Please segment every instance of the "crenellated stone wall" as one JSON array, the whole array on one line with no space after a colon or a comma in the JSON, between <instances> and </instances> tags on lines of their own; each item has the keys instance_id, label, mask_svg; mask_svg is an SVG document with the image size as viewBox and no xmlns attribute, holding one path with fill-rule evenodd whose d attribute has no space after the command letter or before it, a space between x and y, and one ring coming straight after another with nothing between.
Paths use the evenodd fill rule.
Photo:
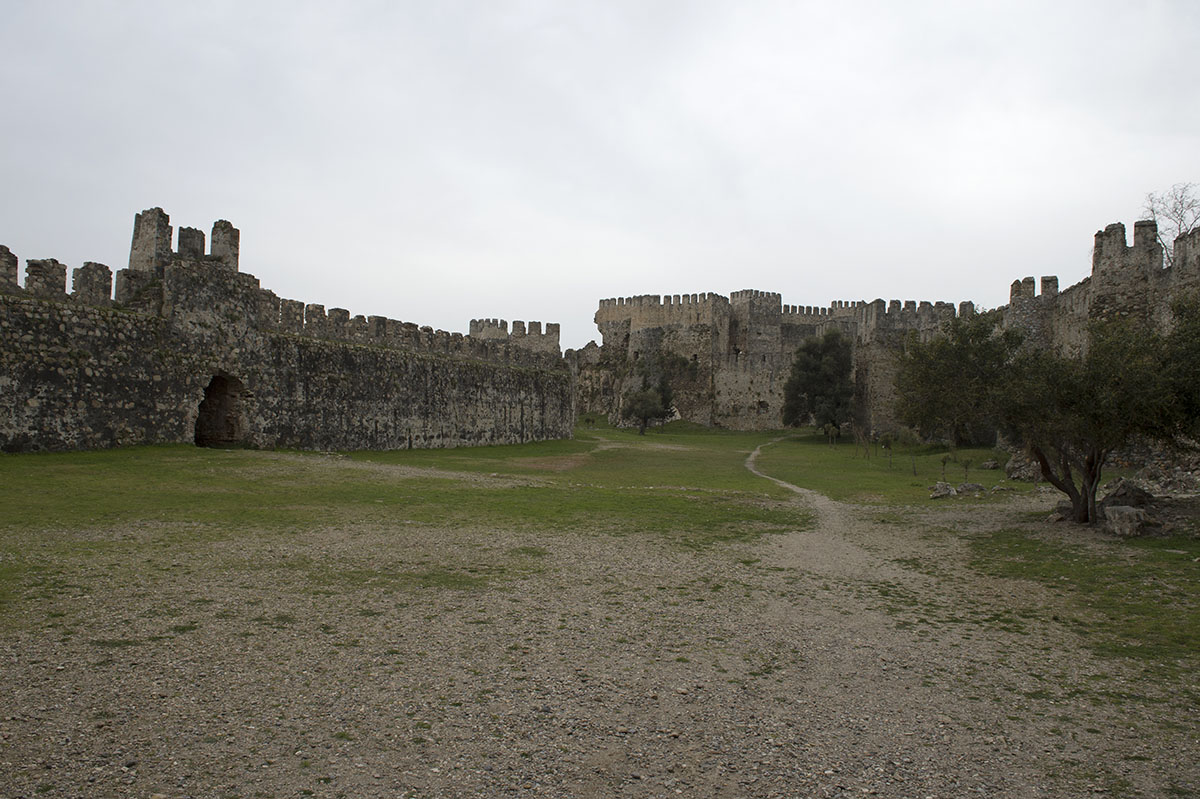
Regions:
<instances>
[{"instance_id":1,"label":"crenellated stone wall","mask_svg":"<svg viewBox=\"0 0 1200 799\"><path fill-rule=\"evenodd\" d=\"M541 321L529 321L527 327L525 321L513 320L510 334L507 320L491 318L470 320L469 331L471 338L483 341L503 341L525 350L553 355L557 359L560 355L560 325L556 323L547 323L543 333Z\"/></svg>"},{"instance_id":2,"label":"crenellated stone wall","mask_svg":"<svg viewBox=\"0 0 1200 799\"><path fill-rule=\"evenodd\" d=\"M854 375L862 424L875 431L896 427L894 381L897 362L908 339L927 340L939 334L948 319L975 314L974 304L907 300L835 301L825 307L783 305L781 294L748 289L731 294L645 295L601 301L595 317L603 344L566 354L576 380L579 409L619 416L621 396L640 381L637 365L641 359L665 353L680 356L696 364L696 375L675 387L675 405L681 417L702 424L745 429L773 428L781 425L784 388L796 350L804 340L835 327L852 339ZM1020 329L1033 344L1077 353L1084 347L1090 321L1115 317L1141 318L1161 327L1170 324L1170 306L1175 297L1200 290L1200 230L1174 242L1174 267L1165 268L1154 222L1137 222L1132 245L1127 243L1124 225L1113 224L1096 233L1091 276L1060 292L1057 276L1027 277L1012 282L1009 305L996 309L1006 327Z\"/></svg>"},{"instance_id":3,"label":"crenellated stone wall","mask_svg":"<svg viewBox=\"0 0 1200 799\"><path fill-rule=\"evenodd\" d=\"M1134 227L1134 241L1129 245L1124 224L1112 223L1095 234L1091 274L1075 285L1059 292L1057 277L1041 277L1040 293L1032 276L1012 282L1009 305L1003 309L1005 327L1021 330L1036 346L1051 347L1067 353L1079 353L1086 345L1088 327L1092 321L1119 318L1142 320L1158 328L1167 328L1171 322L1171 305L1176 298L1200 291L1200 229L1174 241L1174 266L1164 267L1163 250L1158 241L1156 224L1151 221L1138 221Z\"/></svg>"},{"instance_id":4,"label":"crenellated stone wall","mask_svg":"<svg viewBox=\"0 0 1200 799\"><path fill-rule=\"evenodd\" d=\"M559 355L559 325L486 318L472 319L468 335L278 296L239 270L240 232L224 219L215 223L208 241L200 229L181 227L174 250L169 216L156 207L136 216L128 268L116 272L93 261L71 271L72 291L66 291L67 266L53 259L29 260L20 286L17 255L0 245L0 448L10 451L86 448L157 442L184 442L326 449L440 447L570 437L576 413L619 415L623 394L640 386L648 364L672 363L676 407L682 419L739 430L780 427L784 388L796 350L804 340L836 328L852 339L854 373L862 423L875 432L896 427L894 373L906 341L936 337L947 320L976 313L972 303L836 300L825 306L786 305L779 293L759 291L636 296L601 300L594 318L603 342ZM1036 345L1080 352L1091 320L1134 316L1167 327L1172 299L1200 289L1200 231L1174 242L1174 267L1165 269L1153 222L1138 222L1130 245L1123 225L1113 223L1096 234L1091 276L1061 291L1055 276L1014 280L1008 305L994 311Z\"/></svg>"},{"instance_id":5,"label":"crenellated stone wall","mask_svg":"<svg viewBox=\"0 0 1200 799\"><path fill-rule=\"evenodd\" d=\"M312 449L381 449L510 443L571 437L574 419L571 379L557 350L558 325L548 325L536 349L510 341L465 336L378 316L351 316L348 310L283 299L260 287L258 279L238 271L239 232L224 220L215 224L207 255L202 231L182 227L178 248L172 251L170 219L158 208L136 216L129 266L114 277L108 267L90 262L74 271L74 291L66 293L66 267L53 259L28 261L24 288L15 280L16 257L0 247L0 450L13 451L80 449L170 441Z\"/></svg>"},{"instance_id":6,"label":"crenellated stone wall","mask_svg":"<svg viewBox=\"0 0 1200 799\"><path fill-rule=\"evenodd\" d=\"M673 383L675 406L681 418L707 425L740 429L775 429L782 425L783 392L796 351L803 341L835 327L854 342L854 365L858 387L866 402L869 424L892 424L894 354L910 330L925 338L935 334L944 320L957 312L951 303L837 300L824 307L785 305L779 293L745 289L731 294L647 295L601 301L595 319L604 343L565 354L576 378L576 402L581 412L605 413L618 418L622 394L640 384L638 361L664 353L682 358L695 365L694 371ZM960 312L973 313L973 305L963 302Z\"/></svg>"}]
</instances>

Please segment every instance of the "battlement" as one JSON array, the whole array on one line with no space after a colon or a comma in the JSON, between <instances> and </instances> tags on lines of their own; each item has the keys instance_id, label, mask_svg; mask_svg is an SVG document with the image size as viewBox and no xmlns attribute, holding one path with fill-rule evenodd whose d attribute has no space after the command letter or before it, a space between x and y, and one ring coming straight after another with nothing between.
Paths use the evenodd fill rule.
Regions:
<instances>
[{"instance_id":1,"label":"battlement","mask_svg":"<svg viewBox=\"0 0 1200 799\"><path fill-rule=\"evenodd\" d=\"M26 264L24 288L17 281L19 258L6 246L0 245L0 293L26 294L44 299L73 301L88 305L101 307L110 305L113 281L113 271L103 263L85 262L83 266L72 271L72 289L68 294L67 285L67 266L56 259L27 259Z\"/></svg>"},{"instance_id":2,"label":"battlement","mask_svg":"<svg viewBox=\"0 0 1200 799\"><path fill-rule=\"evenodd\" d=\"M853 316L858 308L866 305L866 301L847 301L837 300L824 307L819 306L782 305L782 322L786 324L803 324L820 322L835 318L847 318Z\"/></svg>"},{"instance_id":3,"label":"battlement","mask_svg":"<svg viewBox=\"0 0 1200 799\"><path fill-rule=\"evenodd\" d=\"M877 299L868 303L860 303L855 309L855 321L857 325L857 334L860 341L887 339L898 333L916 331L923 339L936 334L949 319L969 317L976 312L974 303L969 301L960 302L957 307L951 302L940 301L890 300Z\"/></svg>"},{"instance_id":4,"label":"battlement","mask_svg":"<svg viewBox=\"0 0 1200 799\"><path fill-rule=\"evenodd\" d=\"M224 307L223 325L237 318L244 326L265 331L372 346L452 354L481 360L545 367L559 364L560 324L514 321L511 334L504 319L472 320L470 336L379 316L350 315L349 310L282 298L260 286L255 276L237 271L240 234L227 220L214 223L210 254L205 254L205 235L200 229L180 227L177 249L172 251L170 218L158 207L136 214L129 268L115 273L103 264L88 262L73 271L73 292L66 292L67 266L54 259L28 259L24 288L17 281L19 258L7 247L0 244L0 293L24 294L41 299L72 301L99 307L111 306L115 281L117 303L130 310L154 316L168 313L215 313L217 304Z\"/></svg>"},{"instance_id":5,"label":"battlement","mask_svg":"<svg viewBox=\"0 0 1200 799\"><path fill-rule=\"evenodd\" d=\"M508 324L507 320L491 318L492 319L472 319L469 324L469 334L473 337L481 339L505 339L509 338Z\"/></svg>"},{"instance_id":6,"label":"battlement","mask_svg":"<svg viewBox=\"0 0 1200 799\"><path fill-rule=\"evenodd\" d=\"M729 303L724 296L711 292L706 293L674 295L640 295L629 297L602 299L599 303L599 308L637 307L684 306L708 304L715 302Z\"/></svg>"},{"instance_id":7,"label":"battlement","mask_svg":"<svg viewBox=\"0 0 1200 799\"><path fill-rule=\"evenodd\" d=\"M1194 280L1200 276L1200 227L1188 234L1179 236L1173 244L1173 269L1176 279L1183 277Z\"/></svg>"},{"instance_id":8,"label":"battlement","mask_svg":"<svg viewBox=\"0 0 1200 799\"><path fill-rule=\"evenodd\" d=\"M1021 279L1014 280L1010 287L1010 303L1018 302L1037 297L1056 297L1059 293L1059 285L1057 276L1041 276L1041 293L1037 294L1037 282L1034 277L1028 276Z\"/></svg>"},{"instance_id":9,"label":"battlement","mask_svg":"<svg viewBox=\"0 0 1200 799\"><path fill-rule=\"evenodd\" d=\"M363 345L441 353L497 362L546 367L558 367L561 355L559 348L560 324L548 323L543 334L541 322L529 322L528 332L524 322L514 322L512 333L507 335L507 322L497 319L471 320L471 335L465 335L382 316L351 315L350 310L280 298L268 290L258 289L257 324L262 329L311 338L325 339ZM506 332L505 336L494 335L501 330Z\"/></svg>"},{"instance_id":10,"label":"battlement","mask_svg":"<svg viewBox=\"0 0 1200 799\"><path fill-rule=\"evenodd\" d=\"M730 303L748 303L755 300L781 305L782 301L781 294L777 293L750 289L746 289L730 293Z\"/></svg>"},{"instance_id":11,"label":"battlement","mask_svg":"<svg viewBox=\"0 0 1200 799\"><path fill-rule=\"evenodd\" d=\"M605 299L600 301L593 319L606 337L616 328L624 328L626 333L643 329L662 327L683 327L693 325L713 325L729 314L729 300L720 294L708 293L666 295L642 295L630 297Z\"/></svg>"},{"instance_id":12,"label":"battlement","mask_svg":"<svg viewBox=\"0 0 1200 799\"><path fill-rule=\"evenodd\" d=\"M510 334L507 320L491 318L492 319L472 319L469 324L470 338L486 341L508 341L517 346L537 352L560 354L560 325L556 323L547 323L543 333L541 321L525 321L513 320Z\"/></svg>"},{"instance_id":13,"label":"battlement","mask_svg":"<svg viewBox=\"0 0 1200 799\"><path fill-rule=\"evenodd\" d=\"M1125 226L1121 223L1112 223L1096 233L1094 242L1092 276L1118 280L1124 275L1130 273L1152 273L1163 267L1163 254L1162 247L1158 240L1156 223L1148 219L1135 222L1133 246L1127 246Z\"/></svg>"},{"instance_id":14,"label":"battlement","mask_svg":"<svg viewBox=\"0 0 1200 799\"><path fill-rule=\"evenodd\" d=\"M239 266L240 232L226 220L219 220L213 224L211 240L211 251L205 255L205 234L197 228L183 227L179 228L177 249L171 250L172 230L169 216L161 208L155 207L136 214L135 219L128 268L135 272L152 273L160 277L164 266L173 260L201 261L236 272Z\"/></svg>"}]
</instances>

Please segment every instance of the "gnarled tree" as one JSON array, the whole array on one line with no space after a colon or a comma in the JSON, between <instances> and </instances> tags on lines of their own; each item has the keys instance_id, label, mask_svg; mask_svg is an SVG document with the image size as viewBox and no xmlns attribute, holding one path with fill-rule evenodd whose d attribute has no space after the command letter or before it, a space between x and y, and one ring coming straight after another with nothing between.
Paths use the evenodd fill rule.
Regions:
<instances>
[{"instance_id":1,"label":"gnarled tree","mask_svg":"<svg viewBox=\"0 0 1200 799\"><path fill-rule=\"evenodd\" d=\"M1040 467L1044 478L1070 498L1073 521L1084 523L1100 521L1096 502L1103 470L1113 452L1141 437L1161 440L1173 438L1178 427L1180 407L1168 376L1168 364L1162 336L1139 325L1123 320L1092 324L1086 354L1073 358L1048 351L1026 351L1017 356L1002 394L1000 422L1005 430L1025 445Z\"/></svg>"}]
</instances>

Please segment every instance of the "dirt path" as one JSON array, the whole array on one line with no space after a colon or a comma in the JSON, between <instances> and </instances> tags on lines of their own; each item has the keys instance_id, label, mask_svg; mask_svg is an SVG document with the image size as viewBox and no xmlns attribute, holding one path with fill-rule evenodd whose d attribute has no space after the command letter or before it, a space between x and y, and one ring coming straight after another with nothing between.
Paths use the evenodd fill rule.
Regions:
<instances>
[{"instance_id":1,"label":"dirt path","mask_svg":"<svg viewBox=\"0 0 1200 799\"><path fill-rule=\"evenodd\" d=\"M800 487L767 474L757 467L757 460L764 447L772 445L785 439L780 437L759 446L745 459L745 467L752 473L792 492L814 513L814 522L811 529L794 533L776 542L772 562L779 567L801 569L822 575L860 578L871 575L878 579L897 579L904 576L903 570L892 568L878 556L870 553L852 541L853 533L862 533L862 526L854 509L814 491Z\"/></svg>"},{"instance_id":2,"label":"dirt path","mask_svg":"<svg viewBox=\"0 0 1200 799\"><path fill-rule=\"evenodd\" d=\"M330 525L219 540L136 546L136 569L124 568L125 549L97 547L69 573L51 572L18 603L0 646L0 796L127 797L614 797L1049 797L1185 795L1199 784L1194 720L1145 687L1118 660L1097 661L1058 618L1061 597L1025 585L985 578L972 569L963 535L1011 516L1017 506L940 506L928 509L857 508L774 479L815 513L809 529L696 551L657 536L408 524ZM437 567L450 561L478 580L446 586ZM769 480L757 467L758 448L745 467Z\"/></svg>"}]
</instances>

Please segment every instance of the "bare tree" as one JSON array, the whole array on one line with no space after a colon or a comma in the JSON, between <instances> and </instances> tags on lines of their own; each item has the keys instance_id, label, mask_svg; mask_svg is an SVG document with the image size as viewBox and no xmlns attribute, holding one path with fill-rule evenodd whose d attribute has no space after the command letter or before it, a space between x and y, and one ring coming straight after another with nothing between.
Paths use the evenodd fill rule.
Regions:
<instances>
[{"instance_id":1,"label":"bare tree","mask_svg":"<svg viewBox=\"0 0 1200 799\"><path fill-rule=\"evenodd\" d=\"M1163 248L1166 266L1173 266L1174 241L1177 237L1188 234L1200 227L1200 197L1197 193L1197 183L1177 183L1161 193L1150 192L1146 197L1142 212L1158 225L1158 239Z\"/></svg>"}]
</instances>

